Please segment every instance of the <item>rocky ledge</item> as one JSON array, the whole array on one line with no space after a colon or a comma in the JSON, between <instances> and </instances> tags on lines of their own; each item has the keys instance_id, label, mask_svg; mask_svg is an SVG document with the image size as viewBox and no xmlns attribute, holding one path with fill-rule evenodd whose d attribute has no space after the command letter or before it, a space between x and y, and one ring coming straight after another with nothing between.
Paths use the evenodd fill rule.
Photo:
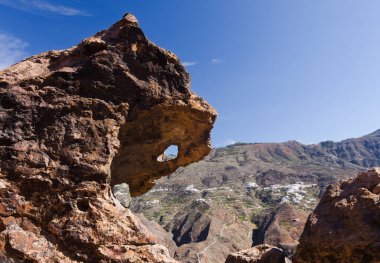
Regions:
<instances>
[{"instance_id":1,"label":"rocky ledge","mask_svg":"<svg viewBox=\"0 0 380 263\"><path fill-rule=\"evenodd\" d=\"M226 259L225 263L281 263L292 262L287 259L285 253L280 249L276 247L265 244L262 244L240 252L230 254Z\"/></svg>"},{"instance_id":2,"label":"rocky ledge","mask_svg":"<svg viewBox=\"0 0 380 263\"><path fill-rule=\"evenodd\" d=\"M190 77L177 57L147 40L133 15L127 14L124 18L109 28L83 41L78 45L63 51L52 51L29 58L0 72L0 262L173 262L164 246L156 244L156 240L130 211L122 206L111 194L111 186L127 183L133 196L147 192L154 184L154 180L169 174L178 168L201 159L210 152L210 132L216 117L216 112L209 104L190 91ZM177 145L179 149L178 158L161 162L157 159L169 145Z\"/></svg>"}]
</instances>

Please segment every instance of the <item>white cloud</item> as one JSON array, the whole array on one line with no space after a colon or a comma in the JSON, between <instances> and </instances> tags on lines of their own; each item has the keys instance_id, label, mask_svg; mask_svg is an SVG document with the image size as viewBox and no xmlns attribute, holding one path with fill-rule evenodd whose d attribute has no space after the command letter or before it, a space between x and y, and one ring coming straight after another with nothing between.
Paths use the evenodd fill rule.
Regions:
<instances>
[{"instance_id":1,"label":"white cloud","mask_svg":"<svg viewBox=\"0 0 380 263\"><path fill-rule=\"evenodd\" d=\"M215 58L211 59L210 63L214 65L222 64L223 62L224 61L220 58Z\"/></svg>"},{"instance_id":2,"label":"white cloud","mask_svg":"<svg viewBox=\"0 0 380 263\"><path fill-rule=\"evenodd\" d=\"M197 64L199 64L195 61L186 61L181 63L183 64L183 65L187 67L193 66Z\"/></svg>"},{"instance_id":3,"label":"white cloud","mask_svg":"<svg viewBox=\"0 0 380 263\"><path fill-rule=\"evenodd\" d=\"M41 10L47 11L51 12L56 13L67 16L79 16L88 15L82 11L72 8L60 5L55 5L48 2L42 1L32 1L32 4L37 8Z\"/></svg>"},{"instance_id":4,"label":"white cloud","mask_svg":"<svg viewBox=\"0 0 380 263\"><path fill-rule=\"evenodd\" d=\"M225 147L229 145L232 145L236 143L236 141L232 139L227 139L221 143L217 143L213 146L216 147Z\"/></svg>"},{"instance_id":5,"label":"white cloud","mask_svg":"<svg viewBox=\"0 0 380 263\"><path fill-rule=\"evenodd\" d=\"M88 16L87 13L80 10L65 6L57 4L52 3L48 1L42 0L0 0L0 4L26 12L34 13L38 13L43 12L53 13L66 16Z\"/></svg>"},{"instance_id":6,"label":"white cloud","mask_svg":"<svg viewBox=\"0 0 380 263\"><path fill-rule=\"evenodd\" d=\"M24 58L28 55L24 48L26 48L28 44L24 41L11 35L0 33L0 70L5 68L19 61Z\"/></svg>"},{"instance_id":7,"label":"white cloud","mask_svg":"<svg viewBox=\"0 0 380 263\"><path fill-rule=\"evenodd\" d=\"M210 61L212 65L213 64L214 65L223 63L223 60L219 58L215 58Z\"/></svg>"},{"instance_id":8,"label":"white cloud","mask_svg":"<svg viewBox=\"0 0 380 263\"><path fill-rule=\"evenodd\" d=\"M223 146L226 146L231 145L236 143L236 141L232 139L228 139L224 141Z\"/></svg>"}]
</instances>

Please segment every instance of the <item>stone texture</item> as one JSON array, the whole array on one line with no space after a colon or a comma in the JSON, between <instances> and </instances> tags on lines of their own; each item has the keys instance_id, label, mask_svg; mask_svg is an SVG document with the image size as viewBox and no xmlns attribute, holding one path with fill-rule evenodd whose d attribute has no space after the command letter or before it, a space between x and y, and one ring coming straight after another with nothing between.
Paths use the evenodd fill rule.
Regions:
<instances>
[{"instance_id":1,"label":"stone texture","mask_svg":"<svg viewBox=\"0 0 380 263\"><path fill-rule=\"evenodd\" d=\"M329 187L324 194L315 210L308 218L304 231L301 236L294 262L380 262L380 197L377 189L380 182L380 169L373 169L366 172L361 173L355 179L351 179Z\"/></svg>"},{"instance_id":2,"label":"stone texture","mask_svg":"<svg viewBox=\"0 0 380 263\"><path fill-rule=\"evenodd\" d=\"M276 247L264 244L263 244L249 249L228 255L227 259L226 259L225 263L283 263L287 262L284 252L280 249Z\"/></svg>"},{"instance_id":3,"label":"stone texture","mask_svg":"<svg viewBox=\"0 0 380 263\"><path fill-rule=\"evenodd\" d=\"M112 188L112 192L114 196L124 207L128 208L130 205L132 199L130 193L129 187L128 184L124 183L121 184L117 185L116 185Z\"/></svg>"},{"instance_id":4,"label":"stone texture","mask_svg":"<svg viewBox=\"0 0 380 263\"><path fill-rule=\"evenodd\" d=\"M154 180L173 172L179 167L201 159L210 152L210 132L216 117L216 111L203 100L189 90L190 84L189 75L175 55L156 46L145 37L134 16L128 14L110 28L99 33L66 50L49 52L34 56L0 72L0 256L11 262L23 261L28 262L173 262L166 248L156 244L156 240L130 211L122 206L111 194L111 186L127 182L132 196L147 192L154 184ZM168 146L179 145L178 159L158 163L157 158Z\"/></svg>"}]
</instances>

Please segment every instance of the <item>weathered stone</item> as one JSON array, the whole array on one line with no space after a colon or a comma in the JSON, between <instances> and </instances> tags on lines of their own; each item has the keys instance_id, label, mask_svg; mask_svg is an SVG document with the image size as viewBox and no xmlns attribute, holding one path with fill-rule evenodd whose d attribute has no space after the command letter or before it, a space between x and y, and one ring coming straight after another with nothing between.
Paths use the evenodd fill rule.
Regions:
<instances>
[{"instance_id":1,"label":"weathered stone","mask_svg":"<svg viewBox=\"0 0 380 263\"><path fill-rule=\"evenodd\" d=\"M373 193L376 194L380 194L380 182L379 184L375 186L372 190Z\"/></svg>"},{"instance_id":2,"label":"weathered stone","mask_svg":"<svg viewBox=\"0 0 380 263\"><path fill-rule=\"evenodd\" d=\"M154 185L154 180L172 172L179 167L201 159L210 152L210 132L216 117L216 111L204 101L189 90L190 80L188 73L175 55L154 45L143 34L135 17L129 14L110 28L99 33L66 50L49 52L34 56L0 72L0 258L4 256L9 262L24 260L31 262L173 262L165 248L155 244L156 240L132 213L115 200L111 192L111 186L127 182L132 196L144 193ZM157 158L170 145L179 145L178 159L158 163Z\"/></svg>"},{"instance_id":3,"label":"weathered stone","mask_svg":"<svg viewBox=\"0 0 380 263\"><path fill-rule=\"evenodd\" d=\"M227 258L225 262L228 263L285 263L286 258L284 252L280 249L276 247L264 244L263 245L259 245L246 250L231 254Z\"/></svg>"},{"instance_id":4,"label":"weathered stone","mask_svg":"<svg viewBox=\"0 0 380 263\"><path fill-rule=\"evenodd\" d=\"M359 174L357 178L344 181L339 184L333 185L328 188L314 211L309 217L304 230L301 236L294 262L380 262L380 196L374 192L380 182L380 169L374 169Z\"/></svg>"},{"instance_id":5,"label":"weathered stone","mask_svg":"<svg viewBox=\"0 0 380 263\"><path fill-rule=\"evenodd\" d=\"M128 208L132 199L130 193L129 187L128 184L124 183L117 185L115 185L112 189L112 191L114 196L124 207Z\"/></svg>"}]
</instances>

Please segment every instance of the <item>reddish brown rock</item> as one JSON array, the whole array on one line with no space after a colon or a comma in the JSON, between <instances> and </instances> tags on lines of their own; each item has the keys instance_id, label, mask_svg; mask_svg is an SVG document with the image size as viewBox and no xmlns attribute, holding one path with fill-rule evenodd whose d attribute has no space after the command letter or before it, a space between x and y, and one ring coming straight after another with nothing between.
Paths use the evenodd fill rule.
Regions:
<instances>
[{"instance_id":1,"label":"reddish brown rock","mask_svg":"<svg viewBox=\"0 0 380 263\"><path fill-rule=\"evenodd\" d=\"M34 56L0 72L0 258L6 258L11 262L21 260L32 262L173 262L166 248L159 245L135 216L111 196L111 186L125 182L129 184L132 195L139 195L149 190L154 184L154 180L207 155L210 150L210 131L216 116L215 110L204 101L189 90L190 82L189 75L175 55L158 47L147 40L133 15L126 15L122 20L105 30L69 49L61 51L52 51ZM158 163L157 158L171 144L179 145L178 159Z\"/></svg>"},{"instance_id":2,"label":"reddish brown rock","mask_svg":"<svg viewBox=\"0 0 380 263\"><path fill-rule=\"evenodd\" d=\"M246 250L231 254L226 259L225 263L283 263L287 262L284 252L280 249L276 247L264 244L263 245L259 245Z\"/></svg>"},{"instance_id":3,"label":"reddish brown rock","mask_svg":"<svg viewBox=\"0 0 380 263\"><path fill-rule=\"evenodd\" d=\"M300 239L294 262L380 262L380 197L378 191L378 186L380 182L380 169L375 169L359 174L357 178L344 181L339 184L333 185L328 188L314 211L309 217Z\"/></svg>"}]
</instances>

